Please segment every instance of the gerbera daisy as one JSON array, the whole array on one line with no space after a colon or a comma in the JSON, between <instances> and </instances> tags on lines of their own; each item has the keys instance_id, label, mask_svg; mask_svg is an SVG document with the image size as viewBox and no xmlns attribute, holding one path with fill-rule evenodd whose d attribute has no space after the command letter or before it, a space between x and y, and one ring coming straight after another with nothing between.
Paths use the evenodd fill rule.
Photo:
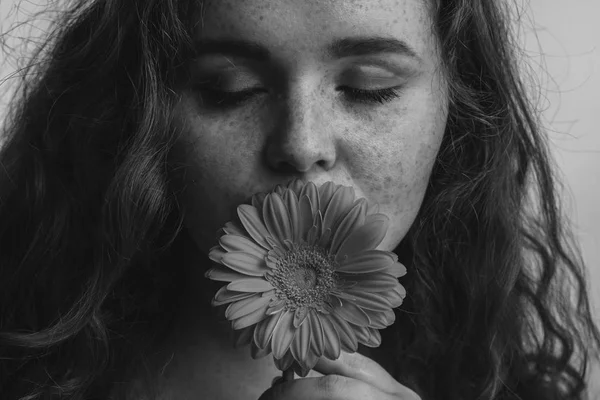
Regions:
<instances>
[{"instance_id":1,"label":"gerbera daisy","mask_svg":"<svg viewBox=\"0 0 600 400\"><path fill-rule=\"evenodd\" d=\"M407 272L395 253L375 249L384 238L389 222L388 217L369 206L365 198L355 199L354 189L328 182L317 188L313 182L304 183L296 178L285 187L278 185L272 193L256 193L249 204L243 204L237 207L239 221L229 221L219 232L219 244L210 249L209 258L217 264L206 273L207 278L228 283L217 292L212 303L214 307L228 304L225 315L237 332L237 345L251 344L253 358L258 358L273 353L275 364L282 371L292 368L298 375L305 376L321 356L337 360L341 351L356 352L359 342L372 348L381 345L379 330L391 325L395 319L393 308L400 307L406 292L397 279Z\"/></svg>"}]
</instances>

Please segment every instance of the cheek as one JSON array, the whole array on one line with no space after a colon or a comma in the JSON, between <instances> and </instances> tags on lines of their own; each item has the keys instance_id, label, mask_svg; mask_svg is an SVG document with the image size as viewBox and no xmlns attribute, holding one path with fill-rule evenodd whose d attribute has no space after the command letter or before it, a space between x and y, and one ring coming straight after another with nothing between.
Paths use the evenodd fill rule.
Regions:
<instances>
[{"instance_id":1,"label":"cheek","mask_svg":"<svg viewBox=\"0 0 600 400\"><path fill-rule=\"evenodd\" d=\"M407 208L412 209L416 200L423 195L439 148L441 136L436 135L427 140L416 140L408 142L386 143L382 146L363 147L357 150L352 156L356 160L362 160L351 163L351 175L356 183L374 200L383 205L395 204L401 209ZM432 135L429 131L423 133Z\"/></svg>"},{"instance_id":2,"label":"cheek","mask_svg":"<svg viewBox=\"0 0 600 400\"><path fill-rule=\"evenodd\" d=\"M236 180L244 180L243 173L252 170L258 144L256 135L248 134L248 130L239 127L252 126L256 123L249 118L222 118L218 120L198 117L191 98L185 98L175 111L180 125L181 135L177 144L178 161L183 163L190 174L197 175L196 182L202 182L204 187L217 188L212 193L220 193L223 187L237 187Z\"/></svg>"},{"instance_id":3,"label":"cheek","mask_svg":"<svg viewBox=\"0 0 600 400\"><path fill-rule=\"evenodd\" d=\"M181 133L170 154L171 182L172 189L177 195L178 201L185 214L185 224L195 241L206 254L214 243L217 230L236 213L236 206L244 201L247 194L255 190L250 186L254 183L244 174L252 172L253 156L256 147L251 136L232 135L230 131L241 123L231 120L221 123L203 123L185 100L176 107L177 127Z\"/></svg>"},{"instance_id":4,"label":"cheek","mask_svg":"<svg viewBox=\"0 0 600 400\"><path fill-rule=\"evenodd\" d=\"M391 115L375 127L370 128L370 134L355 138L348 156L348 163L354 183L359 186L368 199L379 204L379 210L390 217L390 226L387 239L388 244L383 246L393 249L407 232L417 214L427 187L433 165L440 147L446 122L445 113L412 110L405 110L411 117L403 118ZM421 110L440 110L440 107L426 107Z\"/></svg>"}]
</instances>

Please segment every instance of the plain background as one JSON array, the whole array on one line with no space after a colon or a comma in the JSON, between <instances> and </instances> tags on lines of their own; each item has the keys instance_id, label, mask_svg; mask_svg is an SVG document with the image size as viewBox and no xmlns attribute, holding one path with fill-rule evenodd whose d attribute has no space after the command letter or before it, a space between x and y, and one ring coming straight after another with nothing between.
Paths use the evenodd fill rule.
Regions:
<instances>
[{"instance_id":1,"label":"plain background","mask_svg":"<svg viewBox=\"0 0 600 400\"><path fill-rule=\"evenodd\" d=\"M530 0L528 16L524 17L527 27L523 29L523 37L526 44L529 69L538 76L537 81L543 88L538 90L546 124L549 129L553 151L564 182L563 199L565 208L570 215L576 235L580 242L589 273L591 291L596 320L600 323L600 207L600 71L600 25L597 20L600 15L600 0L573 0L569 1L545 0ZM596 364L590 378L590 399L600 399L600 368Z\"/></svg>"},{"instance_id":2,"label":"plain background","mask_svg":"<svg viewBox=\"0 0 600 400\"><path fill-rule=\"evenodd\" d=\"M600 135L598 127L600 123L600 27L597 20L600 15L600 0L572 0L568 2L553 0L521 0L520 37L526 49L526 70L532 73L531 87L544 111L544 122L549 130L553 151L565 185L563 192L564 205L571 218L588 266L591 292L597 322L600 315ZM4 32L17 20L22 21L37 6L30 1L0 0L0 32ZM592 399L600 398L600 368L596 367L590 378ZM7 64L3 54L0 63L0 82L14 72L14 63ZM0 89L0 120L7 100L8 84L1 84ZM21 8L26 11L17 12L16 6L19 2ZM19 35L25 35L27 31L19 30ZM35 27L26 27L35 33Z\"/></svg>"}]
</instances>

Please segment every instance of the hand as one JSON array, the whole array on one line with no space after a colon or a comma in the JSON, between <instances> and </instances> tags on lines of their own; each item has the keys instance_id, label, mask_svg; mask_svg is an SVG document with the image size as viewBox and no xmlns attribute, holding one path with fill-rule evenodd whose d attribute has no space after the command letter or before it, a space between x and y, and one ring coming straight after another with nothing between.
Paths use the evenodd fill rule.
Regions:
<instances>
[{"instance_id":1,"label":"hand","mask_svg":"<svg viewBox=\"0 0 600 400\"><path fill-rule=\"evenodd\" d=\"M277 384L272 387L262 394L259 400L389 400L422 400L415 392L397 382L386 370L373 360L358 353L351 354L343 352L337 360L332 361L322 357L314 368L314 370L325 375L323 377L313 378L301 378Z\"/></svg>"}]
</instances>

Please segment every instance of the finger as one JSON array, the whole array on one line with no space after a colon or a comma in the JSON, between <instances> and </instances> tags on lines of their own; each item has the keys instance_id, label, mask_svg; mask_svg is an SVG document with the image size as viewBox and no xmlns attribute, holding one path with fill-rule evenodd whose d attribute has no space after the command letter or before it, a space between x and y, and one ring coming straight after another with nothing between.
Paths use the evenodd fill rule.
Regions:
<instances>
[{"instance_id":1,"label":"finger","mask_svg":"<svg viewBox=\"0 0 600 400\"><path fill-rule=\"evenodd\" d=\"M401 392L402 385L395 380L381 365L369 358L358 353L351 353L341 352L340 357L335 360L330 360L322 356L313 369L325 375L336 374L356 379L367 383L376 387L384 392L393 394Z\"/></svg>"},{"instance_id":2,"label":"finger","mask_svg":"<svg viewBox=\"0 0 600 400\"><path fill-rule=\"evenodd\" d=\"M304 400L308 399L315 400L390 400L397 399L364 382L351 378L338 375L328 375L323 377L313 378L303 378L292 381L287 381L281 382L273 386L262 394L259 400Z\"/></svg>"}]
</instances>

